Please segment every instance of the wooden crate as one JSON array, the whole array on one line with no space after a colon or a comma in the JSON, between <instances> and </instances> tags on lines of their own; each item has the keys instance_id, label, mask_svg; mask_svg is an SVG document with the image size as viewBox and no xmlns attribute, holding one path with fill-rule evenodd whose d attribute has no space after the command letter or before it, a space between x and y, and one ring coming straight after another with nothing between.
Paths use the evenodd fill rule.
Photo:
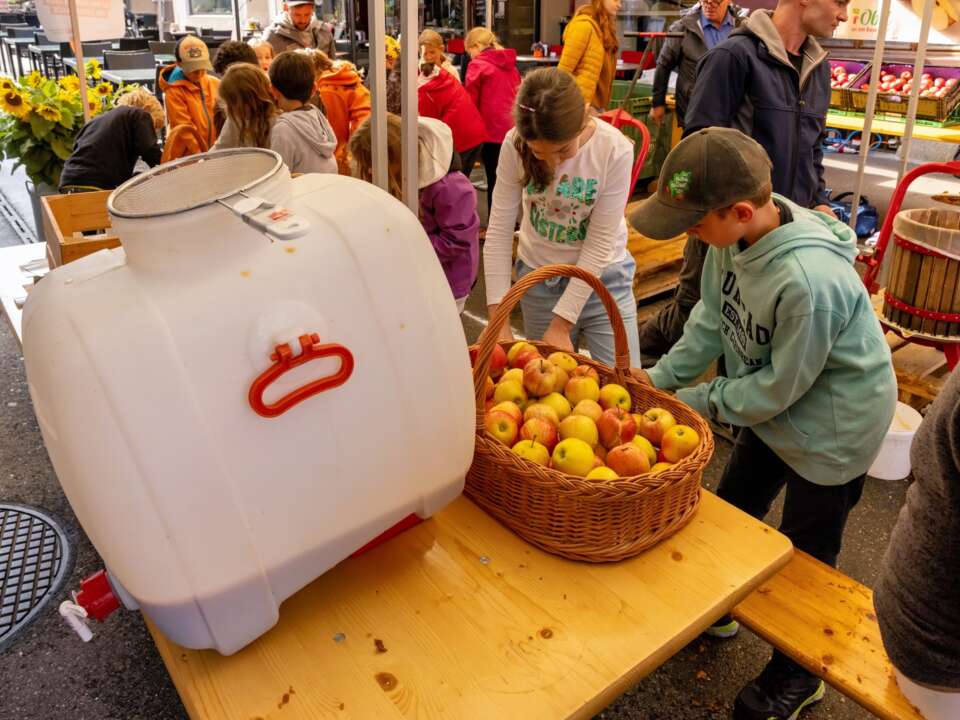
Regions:
<instances>
[{"instance_id":1,"label":"wooden crate","mask_svg":"<svg viewBox=\"0 0 960 720\"><path fill-rule=\"evenodd\" d=\"M46 196L42 197L43 221L48 244L48 257L51 267L59 266L100 250L120 247L121 241L111 230L111 224L106 205L111 190L93 192Z\"/></svg>"},{"instance_id":2,"label":"wooden crate","mask_svg":"<svg viewBox=\"0 0 960 720\"><path fill-rule=\"evenodd\" d=\"M655 241L645 236L628 226L629 230L627 248L636 261L636 272L634 278L634 294L638 303L655 296L673 290L678 284L679 272L682 265L684 247L687 239L686 233L668 241ZM627 207L628 216L638 203L630 203Z\"/></svg>"}]
</instances>

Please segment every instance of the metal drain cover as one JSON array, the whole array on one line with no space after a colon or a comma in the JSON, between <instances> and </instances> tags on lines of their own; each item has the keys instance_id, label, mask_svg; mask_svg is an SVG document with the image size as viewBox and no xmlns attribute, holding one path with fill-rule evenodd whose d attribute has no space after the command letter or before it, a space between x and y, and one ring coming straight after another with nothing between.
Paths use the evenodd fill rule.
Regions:
<instances>
[{"instance_id":1,"label":"metal drain cover","mask_svg":"<svg viewBox=\"0 0 960 720\"><path fill-rule=\"evenodd\" d=\"M56 595L72 569L73 558L69 542L64 532L53 519L40 511L25 506L0 504L0 651L4 650L17 634L34 620L52 597Z\"/></svg>"}]
</instances>

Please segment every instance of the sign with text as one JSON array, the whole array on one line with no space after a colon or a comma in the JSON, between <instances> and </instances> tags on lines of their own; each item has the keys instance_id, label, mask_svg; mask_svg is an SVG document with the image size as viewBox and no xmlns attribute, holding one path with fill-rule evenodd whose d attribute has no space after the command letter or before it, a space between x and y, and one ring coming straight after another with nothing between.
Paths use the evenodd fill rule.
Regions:
<instances>
[{"instance_id":1,"label":"sign with text","mask_svg":"<svg viewBox=\"0 0 960 720\"><path fill-rule=\"evenodd\" d=\"M70 9L71 2L75 2L78 16L79 32L82 41L94 41L123 37L125 32L124 11L124 3L112 0L36 0L36 10L45 35L52 42L61 42L73 40L71 24Z\"/></svg>"},{"instance_id":2,"label":"sign with text","mask_svg":"<svg viewBox=\"0 0 960 720\"><path fill-rule=\"evenodd\" d=\"M877 39L882 5L882 0L852 0L847 7L848 20L837 27L834 37L840 39L873 41ZM911 3L910 0L887 0L892 3L886 36L886 41L916 43L920 41L921 18L917 13L917 7L922 13L922 2ZM940 12L940 8L956 0L942 0L934 10L934 20L929 36L929 44L952 44L956 41L939 31L955 24L949 22L952 18L944 11ZM946 23L941 22L940 14L947 18Z\"/></svg>"}]
</instances>

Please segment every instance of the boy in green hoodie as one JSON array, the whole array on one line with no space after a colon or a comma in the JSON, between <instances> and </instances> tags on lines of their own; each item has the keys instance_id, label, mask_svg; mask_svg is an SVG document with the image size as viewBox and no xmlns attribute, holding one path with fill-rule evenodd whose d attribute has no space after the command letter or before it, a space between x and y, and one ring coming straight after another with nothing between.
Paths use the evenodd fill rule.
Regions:
<instances>
[{"instance_id":1,"label":"boy in green hoodie","mask_svg":"<svg viewBox=\"0 0 960 720\"><path fill-rule=\"evenodd\" d=\"M629 221L646 236L663 240L691 230L709 245L701 281L702 296L685 325L682 338L649 372L637 369L633 374L661 389L679 389L676 396L707 418L741 428L716 494L757 518L764 518L781 489L787 489L780 529L796 547L835 567L848 514L860 498L866 474L889 427L897 398L890 352L867 293L852 264L857 253L854 232L830 216L802 208L771 191L770 161L760 144L735 129L713 127L696 132L679 143L664 161L657 192L633 213ZM803 708L823 698L824 683L776 651L764 671L740 692L734 707L735 720L794 719ZM722 354L729 376L686 388ZM738 625L728 615L707 632L726 638L736 633Z\"/></svg>"}]
</instances>

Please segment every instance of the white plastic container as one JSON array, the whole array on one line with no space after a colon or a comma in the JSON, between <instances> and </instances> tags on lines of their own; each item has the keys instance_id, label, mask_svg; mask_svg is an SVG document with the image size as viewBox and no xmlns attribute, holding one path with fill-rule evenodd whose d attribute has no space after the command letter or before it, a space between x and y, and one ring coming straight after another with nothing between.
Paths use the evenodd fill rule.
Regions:
<instances>
[{"instance_id":1,"label":"white plastic container","mask_svg":"<svg viewBox=\"0 0 960 720\"><path fill-rule=\"evenodd\" d=\"M475 420L472 381L462 326L443 271L419 222L402 204L371 184L335 175L308 175L292 180L276 154L262 149L220 152L159 167L112 193L108 208L124 249L99 252L52 271L31 294L24 310L23 347L32 399L49 454L68 499L129 605L138 605L170 639L185 646L233 653L273 626L281 601L411 513L427 518L459 494L472 457ZM274 364L270 354L285 343L294 357L302 351L298 338L313 333L341 354L312 361L281 375L265 392L266 405L319 377L334 375L349 356L355 364L345 382L299 402L272 418L251 409L252 382Z\"/></svg>"},{"instance_id":2,"label":"white plastic container","mask_svg":"<svg viewBox=\"0 0 960 720\"><path fill-rule=\"evenodd\" d=\"M880 452L868 471L868 475L883 480L901 480L907 477L912 469L909 456L913 438L922 421L922 417L919 412L910 406L898 401L890 428L881 446Z\"/></svg>"}]
</instances>

